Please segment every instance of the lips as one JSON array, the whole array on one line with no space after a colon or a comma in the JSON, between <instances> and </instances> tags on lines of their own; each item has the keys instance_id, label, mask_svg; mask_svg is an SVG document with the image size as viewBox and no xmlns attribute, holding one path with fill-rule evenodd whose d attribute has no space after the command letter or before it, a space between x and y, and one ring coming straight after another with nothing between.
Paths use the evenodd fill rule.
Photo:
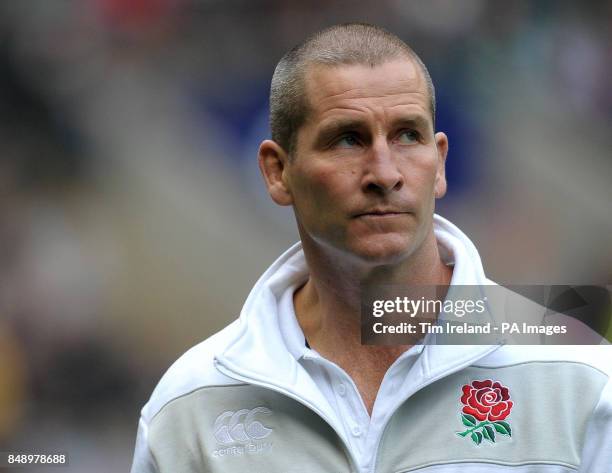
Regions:
<instances>
[{"instance_id":1,"label":"lips","mask_svg":"<svg viewBox=\"0 0 612 473\"><path fill-rule=\"evenodd\" d=\"M393 209L373 209L367 211L358 213L354 215L354 218L365 217L390 217L403 215L411 213L405 210Z\"/></svg>"}]
</instances>

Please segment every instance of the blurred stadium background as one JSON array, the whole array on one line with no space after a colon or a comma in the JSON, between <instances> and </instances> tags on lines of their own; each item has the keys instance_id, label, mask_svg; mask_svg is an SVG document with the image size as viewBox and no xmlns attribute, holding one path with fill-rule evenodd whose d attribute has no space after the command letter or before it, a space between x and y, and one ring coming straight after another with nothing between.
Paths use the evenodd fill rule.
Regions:
<instances>
[{"instance_id":1,"label":"blurred stadium background","mask_svg":"<svg viewBox=\"0 0 612 473\"><path fill-rule=\"evenodd\" d=\"M408 41L429 65L439 96L438 128L450 135L449 193L437 211L457 223L475 240L491 278L508 283L610 283L612 279L611 158L612 78L612 4L608 1L518 1L450 0L361 2L208 0L6 0L0 8L0 450L68 451L73 472L117 472L129 470L139 409L164 371L182 352L235 318L252 284L272 260L297 238L291 212L274 207L263 191L256 165L257 144L267 133L267 92L272 71L281 54L313 31L337 22L369 21L386 27Z\"/></svg>"}]
</instances>

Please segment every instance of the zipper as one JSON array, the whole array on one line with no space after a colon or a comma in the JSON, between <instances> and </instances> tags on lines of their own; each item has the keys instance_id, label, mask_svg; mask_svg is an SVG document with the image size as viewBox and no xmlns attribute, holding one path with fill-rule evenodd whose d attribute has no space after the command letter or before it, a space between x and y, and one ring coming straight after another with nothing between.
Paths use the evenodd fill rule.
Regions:
<instances>
[{"instance_id":1,"label":"zipper","mask_svg":"<svg viewBox=\"0 0 612 473\"><path fill-rule=\"evenodd\" d=\"M382 439L385 435L388 428L389 422L399 407L417 392L427 386L449 375L459 371L465 367L470 366L470 362L467 364L463 364L456 369L447 370L419 385L402 400L399 402L389 411L390 413L385 421L384 426L380 435L377 439L374 451L374 456L372 460L372 464L369 469L369 473L376 473L376 469L380 445ZM499 346L495 346L493 349L478 358L481 358L496 350Z\"/></svg>"},{"instance_id":2,"label":"zipper","mask_svg":"<svg viewBox=\"0 0 612 473\"><path fill-rule=\"evenodd\" d=\"M291 398L313 411L327 423L333 430L337 434L343 445L351 464L352 473L360 473L359 465L354 456L341 434L336 428L330 420L319 408L291 392L276 385L257 379L248 376L248 375L239 373L236 369L230 368L222 363L222 361L215 357L214 363L218 370L224 374L234 379L251 384L257 385L279 393Z\"/></svg>"},{"instance_id":3,"label":"zipper","mask_svg":"<svg viewBox=\"0 0 612 473\"><path fill-rule=\"evenodd\" d=\"M388 428L389 422L399 407L417 392L429 384L431 384L444 376L444 374L432 379L427 382L417 386L416 389L407 396L400 402L395 405L391 411L390 409L391 414L389 414L385 422L381 433L377 439L374 450L374 456L372 460L372 464L369 470L370 473L375 473L376 469L380 444Z\"/></svg>"}]
</instances>

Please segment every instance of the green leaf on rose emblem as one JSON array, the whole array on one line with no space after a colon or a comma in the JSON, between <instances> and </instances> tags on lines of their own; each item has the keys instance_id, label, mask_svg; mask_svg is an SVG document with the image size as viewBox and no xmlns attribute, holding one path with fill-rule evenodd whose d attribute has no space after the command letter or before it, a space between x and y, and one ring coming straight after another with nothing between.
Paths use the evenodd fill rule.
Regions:
<instances>
[{"instance_id":1,"label":"green leaf on rose emblem","mask_svg":"<svg viewBox=\"0 0 612 473\"><path fill-rule=\"evenodd\" d=\"M475 417L471 415L467 414L462 414L462 421L464 425L469 427L474 426L475 426L477 422Z\"/></svg>"},{"instance_id":2,"label":"green leaf on rose emblem","mask_svg":"<svg viewBox=\"0 0 612 473\"><path fill-rule=\"evenodd\" d=\"M497 421L492 423L496 431L504 435L511 436L511 429L510 425L506 422L502 421Z\"/></svg>"}]
</instances>

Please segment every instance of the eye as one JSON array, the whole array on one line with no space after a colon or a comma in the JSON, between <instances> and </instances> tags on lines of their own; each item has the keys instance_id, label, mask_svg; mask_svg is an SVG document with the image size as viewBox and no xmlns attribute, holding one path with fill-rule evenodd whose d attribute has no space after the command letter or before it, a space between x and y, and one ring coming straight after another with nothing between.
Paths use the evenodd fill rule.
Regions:
<instances>
[{"instance_id":1,"label":"eye","mask_svg":"<svg viewBox=\"0 0 612 473\"><path fill-rule=\"evenodd\" d=\"M351 148L357 146L359 146L359 142L356 136L349 134L350 135L345 135L341 137L334 143L334 147L341 148Z\"/></svg>"},{"instance_id":2,"label":"eye","mask_svg":"<svg viewBox=\"0 0 612 473\"><path fill-rule=\"evenodd\" d=\"M397 141L401 144L412 144L417 142L419 137L419 133L413 130L403 130L398 136L398 137Z\"/></svg>"}]
</instances>

